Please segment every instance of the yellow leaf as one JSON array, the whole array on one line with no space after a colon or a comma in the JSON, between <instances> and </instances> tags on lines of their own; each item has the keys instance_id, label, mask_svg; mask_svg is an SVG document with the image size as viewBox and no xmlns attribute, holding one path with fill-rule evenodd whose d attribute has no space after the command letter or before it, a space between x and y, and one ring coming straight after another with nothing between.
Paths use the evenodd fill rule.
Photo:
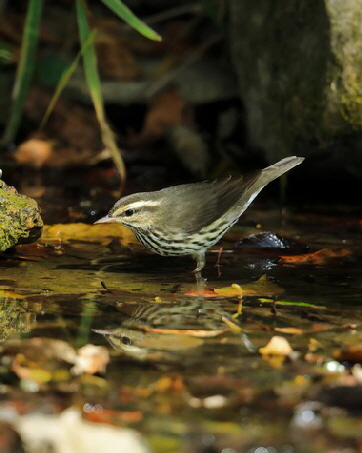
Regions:
<instances>
[{"instance_id":1,"label":"yellow leaf","mask_svg":"<svg viewBox=\"0 0 362 453\"><path fill-rule=\"evenodd\" d=\"M16 293L15 293L8 291L4 290L0 290L0 298L9 299L22 299L26 298L26 296Z\"/></svg>"},{"instance_id":2,"label":"yellow leaf","mask_svg":"<svg viewBox=\"0 0 362 453\"><path fill-rule=\"evenodd\" d=\"M51 226L47 225L43 227L42 242L53 241L60 241L79 240L93 242L100 242L104 244L111 242L113 238L118 238L125 246L138 242L131 230L118 224L111 224L89 225L81 223L75 223L71 224L59 224Z\"/></svg>"},{"instance_id":3,"label":"yellow leaf","mask_svg":"<svg viewBox=\"0 0 362 453\"><path fill-rule=\"evenodd\" d=\"M216 289L213 291L220 296L227 297L254 296L275 296L283 294L284 290L274 283L268 280L268 278L265 274L256 281L239 286L238 284L234 284L228 287Z\"/></svg>"}]
</instances>

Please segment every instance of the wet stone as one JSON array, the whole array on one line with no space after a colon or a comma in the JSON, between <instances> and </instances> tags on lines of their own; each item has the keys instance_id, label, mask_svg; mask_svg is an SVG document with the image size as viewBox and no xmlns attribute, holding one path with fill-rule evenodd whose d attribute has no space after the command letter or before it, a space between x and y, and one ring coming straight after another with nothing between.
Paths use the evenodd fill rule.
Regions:
<instances>
[{"instance_id":1,"label":"wet stone","mask_svg":"<svg viewBox=\"0 0 362 453\"><path fill-rule=\"evenodd\" d=\"M43 224L41 217L39 208L36 201L24 195L19 194L15 188L7 185L0 179L0 252L18 244L30 243L36 241L41 235ZM0 177L1 179L1 169L0 171Z\"/></svg>"}]
</instances>

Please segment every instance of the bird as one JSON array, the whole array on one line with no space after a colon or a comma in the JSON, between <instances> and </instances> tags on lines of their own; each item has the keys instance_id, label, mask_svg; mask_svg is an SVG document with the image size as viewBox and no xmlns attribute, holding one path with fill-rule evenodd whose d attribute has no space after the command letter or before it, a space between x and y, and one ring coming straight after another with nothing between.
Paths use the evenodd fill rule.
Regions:
<instances>
[{"instance_id":1,"label":"bird","mask_svg":"<svg viewBox=\"0 0 362 453\"><path fill-rule=\"evenodd\" d=\"M205 265L205 254L207 249L217 243L228 229L234 225L242 214L266 185L294 167L302 163L304 157L291 156L283 159L278 162L263 169L254 171L243 176L230 176L222 179L167 187L157 191L136 193L120 198L109 211L107 215L99 219L95 224L110 223L118 223L130 228L141 243L152 251L164 256L184 256L191 255L196 261L196 268L193 272L201 279L201 272Z\"/></svg>"}]
</instances>

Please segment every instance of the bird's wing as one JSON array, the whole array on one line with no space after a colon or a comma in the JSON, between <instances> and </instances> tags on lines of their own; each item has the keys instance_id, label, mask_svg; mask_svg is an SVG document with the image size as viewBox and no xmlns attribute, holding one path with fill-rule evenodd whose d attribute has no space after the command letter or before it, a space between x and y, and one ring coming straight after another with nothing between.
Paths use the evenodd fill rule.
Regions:
<instances>
[{"instance_id":1,"label":"bird's wing","mask_svg":"<svg viewBox=\"0 0 362 453\"><path fill-rule=\"evenodd\" d=\"M249 187L257 180L261 173L259 170L248 175L239 177L230 177L222 180L218 180L211 182L206 181L201 183L193 184L188 184L180 186L167 188L160 191L165 193L165 200L170 198L166 196L168 191L170 195L174 194L170 201L166 202L163 206L163 215L159 217L165 219L170 228L178 229L186 234L192 234L204 227L211 224L219 218L231 208L242 196L245 190Z\"/></svg>"}]
</instances>

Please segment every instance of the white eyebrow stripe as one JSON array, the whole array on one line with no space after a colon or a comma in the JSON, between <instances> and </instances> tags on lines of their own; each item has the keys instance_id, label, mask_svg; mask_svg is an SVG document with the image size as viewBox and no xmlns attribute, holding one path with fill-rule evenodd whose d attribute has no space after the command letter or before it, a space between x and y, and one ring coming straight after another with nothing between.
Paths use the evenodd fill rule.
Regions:
<instances>
[{"instance_id":1,"label":"white eyebrow stripe","mask_svg":"<svg viewBox=\"0 0 362 453\"><path fill-rule=\"evenodd\" d=\"M129 204L127 207L124 208L129 209L136 209L142 207L151 206L158 206L160 205L160 201L140 201Z\"/></svg>"}]
</instances>

